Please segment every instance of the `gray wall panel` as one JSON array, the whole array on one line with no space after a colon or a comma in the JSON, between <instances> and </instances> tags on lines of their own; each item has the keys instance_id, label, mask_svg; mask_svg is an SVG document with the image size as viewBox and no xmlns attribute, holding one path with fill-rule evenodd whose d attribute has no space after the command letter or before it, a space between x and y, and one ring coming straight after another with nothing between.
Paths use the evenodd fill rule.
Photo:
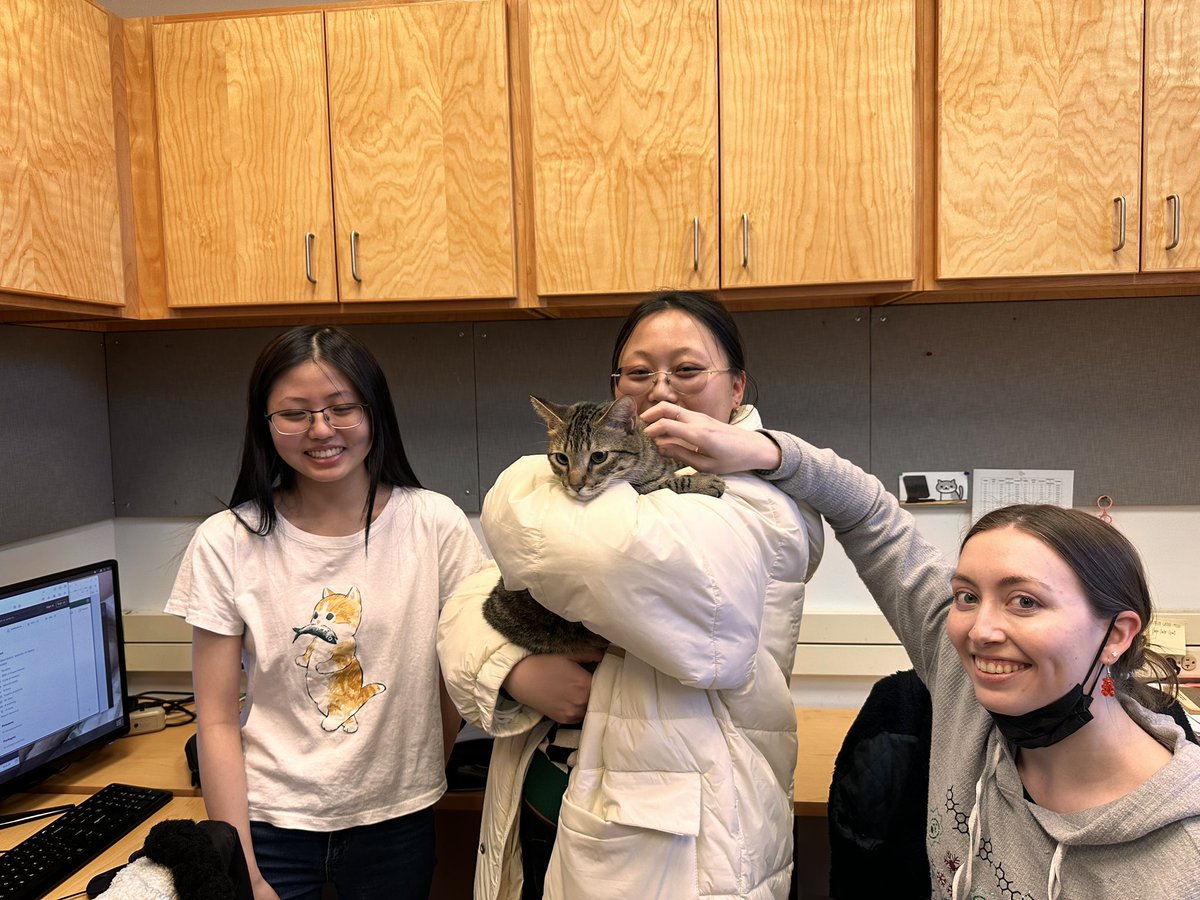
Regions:
<instances>
[{"instance_id":1,"label":"gray wall panel","mask_svg":"<svg viewBox=\"0 0 1200 900\"><path fill-rule=\"evenodd\" d=\"M281 328L119 334L108 336L114 458L113 485L118 516L202 516L217 511L230 495L237 474L244 423L246 382L259 351ZM422 483L451 497L469 512L478 509L478 489L475 466L474 383L469 327L453 325L374 325L349 328L370 347L387 374L407 454Z\"/></svg>"},{"instance_id":2,"label":"gray wall panel","mask_svg":"<svg viewBox=\"0 0 1200 900\"><path fill-rule=\"evenodd\" d=\"M764 422L835 449L876 473L892 491L899 471L997 468L1068 468L1076 471L1075 502L1087 506L1100 493L1112 494L1118 505L1200 505L1200 353L1200 298L1175 298L910 306L892 308L744 313L737 316L760 387ZM240 452L245 382L254 359L276 328L98 334L0 325L0 410L6 418L0 446L12 463L0 486L0 545L103 519L117 516L203 516L218 509L231 490ZM388 375L409 456L421 480L472 513L500 470L522 454L543 452L545 429L526 401L530 392L561 401L606 398L610 352L620 318L485 323L352 326L380 358Z\"/></svg>"},{"instance_id":3,"label":"gray wall panel","mask_svg":"<svg viewBox=\"0 0 1200 900\"><path fill-rule=\"evenodd\" d=\"M107 337L114 463L113 484L117 516L169 517L174 516L198 517L215 513L229 498L237 474L244 423L246 382L258 353L280 328L114 333Z\"/></svg>"},{"instance_id":4,"label":"gray wall panel","mask_svg":"<svg viewBox=\"0 0 1200 900\"><path fill-rule=\"evenodd\" d=\"M606 318L521 322L494 322L475 325L475 354L478 385L479 476L481 489L486 493L500 472L520 456L545 452L546 427L528 402L530 393L558 403L607 399L610 395L608 379L612 346L622 320Z\"/></svg>"},{"instance_id":5,"label":"gray wall panel","mask_svg":"<svg viewBox=\"0 0 1200 900\"><path fill-rule=\"evenodd\" d=\"M830 446L864 466L868 463L869 444L868 409L868 324L865 310L817 310L737 314L736 318L747 351L748 365L758 382L764 423L769 427L792 430L821 445ZM485 493L502 470L519 456L544 452L545 428L526 400L530 393L559 402L607 399L612 347L622 319L604 319L490 323L475 326L479 392L480 480Z\"/></svg>"},{"instance_id":6,"label":"gray wall panel","mask_svg":"<svg viewBox=\"0 0 1200 900\"><path fill-rule=\"evenodd\" d=\"M760 390L759 405L765 427L789 431L818 446L828 447L865 468L870 460L869 398L870 394L869 344L870 330L867 309L838 309L748 313L735 315L747 353L747 367L758 382Z\"/></svg>"},{"instance_id":7,"label":"gray wall panel","mask_svg":"<svg viewBox=\"0 0 1200 900\"><path fill-rule=\"evenodd\" d=\"M9 326L0 326L0 453L5 461L5 475L0 480L0 545L109 518L114 513L103 338L97 333Z\"/></svg>"},{"instance_id":8,"label":"gray wall panel","mask_svg":"<svg viewBox=\"0 0 1200 900\"><path fill-rule=\"evenodd\" d=\"M894 492L899 471L992 468L1046 468L1075 470L1074 504L1088 507L1099 494L1110 494L1118 505L1200 504L1200 471L1196 449L1200 444L1200 358L1195 349L1200 330L1200 305L1195 298L1136 299L895 307L873 313L871 419L873 472Z\"/></svg>"},{"instance_id":9,"label":"gray wall panel","mask_svg":"<svg viewBox=\"0 0 1200 900\"><path fill-rule=\"evenodd\" d=\"M387 376L407 455L419 480L427 488L447 495L466 512L478 512L479 506L475 396L476 384L470 324L357 325L349 327L375 354Z\"/></svg>"}]
</instances>

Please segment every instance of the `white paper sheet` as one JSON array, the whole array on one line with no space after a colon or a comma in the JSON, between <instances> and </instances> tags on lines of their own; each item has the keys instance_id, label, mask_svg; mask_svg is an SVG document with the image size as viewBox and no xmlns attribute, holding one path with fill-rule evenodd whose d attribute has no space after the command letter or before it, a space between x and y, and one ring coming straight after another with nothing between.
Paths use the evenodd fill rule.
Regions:
<instances>
[{"instance_id":1,"label":"white paper sheet","mask_svg":"<svg viewBox=\"0 0 1200 900\"><path fill-rule=\"evenodd\" d=\"M1049 504L1070 508L1073 504L1073 470L985 469L974 469L971 492L972 508L972 521L976 521L985 514L995 509L1016 503Z\"/></svg>"}]
</instances>

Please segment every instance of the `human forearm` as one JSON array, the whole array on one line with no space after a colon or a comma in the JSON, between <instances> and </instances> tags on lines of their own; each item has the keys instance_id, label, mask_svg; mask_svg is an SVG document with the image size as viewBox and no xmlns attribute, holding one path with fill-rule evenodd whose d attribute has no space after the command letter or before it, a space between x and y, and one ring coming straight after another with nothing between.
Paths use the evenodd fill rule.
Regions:
<instances>
[{"instance_id":1,"label":"human forearm","mask_svg":"<svg viewBox=\"0 0 1200 900\"><path fill-rule=\"evenodd\" d=\"M449 698L465 720L495 737L525 732L542 717L538 711L502 700L499 691L514 666L530 654L507 640L486 622L482 613L483 603L500 576L494 564L464 580L445 604L439 620L437 650Z\"/></svg>"},{"instance_id":2,"label":"human forearm","mask_svg":"<svg viewBox=\"0 0 1200 900\"><path fill-rule=\"evenodd\" d=\"M242 636L216 633L194 626L192 650L193 685L195 689L200 776L207 811L210 819L228 822L238 831L257 900L270 900L274 893L263 881L257 865L249 830L248 789L240 719Z\"/></svg>"},{"instance_id":3,"label":"human forearm","mask_svg":"<svg viewBox=\"0 0 1200 900\"><path fill-rule=\"evenodd\" d=\"M782 464L766 477L794 499L808 503L828 521L864 583L901 638L918 669L922 670L926 647L934 648L941 625L940 613L950 598L949 581L950 567L938 550L921 536L911 515L900 507L895 497L875 478L830 450L813 447L795 436L780 431L771 434L782 450Z\"/></svg>"},{"instance_id":4,"label":"human forearm","mask_svg":"<svg viewBox=\"0 0 1200 900\"><path fill-rule=\"evenodd\" d=\"M261 881L250 836L247 786L240 728L237 722L206 724L202 722L197 729L200 775L206 812L209 819L227 822L237 830L252 880Z\"/></svg>"}]
</instances>

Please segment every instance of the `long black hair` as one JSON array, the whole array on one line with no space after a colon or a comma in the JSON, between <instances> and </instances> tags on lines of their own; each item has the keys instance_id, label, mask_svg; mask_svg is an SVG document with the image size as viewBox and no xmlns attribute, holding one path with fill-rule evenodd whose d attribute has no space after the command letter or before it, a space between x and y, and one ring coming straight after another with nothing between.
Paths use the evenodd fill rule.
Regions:
<instances>
[{"instance_id":1,"label":"long black hair","mask_svg":"<svg viewBox=\"0 0 1200 900\"><path fill-rule=\"evenodd\" d=\"M247 528L259 535L269 534L278 522L273 493L295 486L296 472L282 460L275 448L266 416L268 395L279 377L295 366L308 362L330 367L347 380L365 402L373 437L364 463L371 479L364 510L368 539L377 488L380 484L405 488L421 488L404 449L386 377L376 359L361 341L342 329L325 326L300 326L278 335L261 351L248 382L247 413L240 469L229 504L231 510L249 501L259 514L253 525L241 515L237 517Z\"/></svg>"},{"instance_id":2,"label":"long black hair","mask_svg":"<svg viewBox=\"0 0 1200 900\"><path fill-rule=\"evenodd\" d=\"M1130 541L1112 525L1079 510L1039 504L1020 504L1000 508L981 517L967 533L962 546L978 533L1011 526L1037 539L1054 552L1073 572L1082 586L1085 597L1095 617L1107 621L1126 609L1136 613L1141 621L1141 628L1124 654L1109 666L1115 683L1145 707L1162 710L1176 696L1178 681L1175 667L1162 655L1148 647L1146 633L1153 610L1148 585L1139 554ZM1137 672L1147 667L1162 688L1161 692L1143 682Z\"/></svg>"},{"instance_id":3,"label":"long black hair","mask_svg":"<svg viewBox=\"0 0 1200 900\"><path fill-rule=\"evenodd\" d=\"M725 353L729 367L747 377L747 392L753 390L752 399L742 401L753 406L758 401L758 388L756 380L746 371L746 356L740 332L735 321L721 302L705 293L688 291L666 291L657 294L643 301L628 314L619 331L614 346L610 371L615 373L619 370L621 356L634 330L646 318L666 310L678 310L688 315L704 326Z\"/></svg>"}]
</instances>

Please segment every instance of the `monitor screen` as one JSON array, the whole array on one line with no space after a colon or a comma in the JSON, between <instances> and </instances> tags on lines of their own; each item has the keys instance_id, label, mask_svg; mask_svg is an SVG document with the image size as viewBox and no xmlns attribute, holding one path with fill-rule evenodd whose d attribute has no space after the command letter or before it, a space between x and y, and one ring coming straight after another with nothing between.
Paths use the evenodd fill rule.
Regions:
<instances>
[{"instance_id":1,"label":"monitor screen","mask_svg":"<svg viewBox=\"0 0 1200 900\"><path fill-rule=\"evenodd\" d=\"M75 756L126 733L129 723L117 564L111 559L0 588L0 797L22 789L55 772Z\"/></svg>"}]
</instances>

